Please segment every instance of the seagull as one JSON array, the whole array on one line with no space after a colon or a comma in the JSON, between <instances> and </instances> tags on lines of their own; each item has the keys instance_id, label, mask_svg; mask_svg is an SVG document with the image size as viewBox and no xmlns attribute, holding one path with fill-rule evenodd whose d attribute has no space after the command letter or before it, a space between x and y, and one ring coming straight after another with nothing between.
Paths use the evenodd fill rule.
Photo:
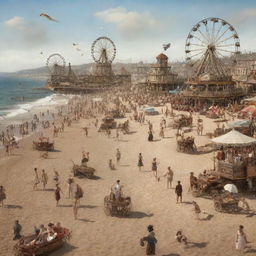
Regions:
<instances>
[{"instance_id":1,"label":"seagull","mask_svg":"<svg viewBox=\"0 0 256 256\"><path fill-rule=\"evenodd\" d=\"M76 46L80 44L74 43L73 42L73 46Z\"/></svg>"},{"instance_id":2,"label":"seagull","mask_svg":"<svg viewBox=\"0 0 256 256\"><path fill-rule=\"evenodd\" d=\"M169 44L163 44L163 48L165 52L169 47L170 47L171 43L167 43Z\"/></svg>"},{"instance_id":3,"label":"seagull","mask_svg":"<svg viewBox=\"0 0 256 256\"><path fill-rule=\"evenodd\" d=\"M43 53L44 52L40 52L41 56Z\"/></svg>"},{"instance_id":4,"label":"seagull","mask_svg":"<svg viewBox=\"0 0 256 256\"><path fill-rule=\"evenodd\" d=\"M47 14L45 13L41 13L40 16L43 17L44 17L51 21L58 22L58 21Z\"/></svg>"},{"instance_id":5,"label":"seagull","mask_svg":"<svg viewBox=\"0 0 256 256\"><path fill-rule=\"evenodd\" d=\"M76 48L77 51L81 51L81 49L80 48Z\"/></svg>"},{"instance_id":6,"label":"seagull","mask_svg":"<svg viewBox=\"0 0 256 256\"><path fill-rule=\"evenodd\" d=\"M82 53L81 56L84 56L84 53Z\"/></svg>"}]
</instances>

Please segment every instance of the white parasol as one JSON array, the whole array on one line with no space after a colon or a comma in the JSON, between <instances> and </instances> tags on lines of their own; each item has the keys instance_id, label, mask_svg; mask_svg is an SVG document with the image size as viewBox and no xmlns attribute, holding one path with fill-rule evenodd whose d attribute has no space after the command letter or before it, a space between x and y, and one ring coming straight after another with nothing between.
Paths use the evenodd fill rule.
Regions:
<instances>
[{"instance_id":1,"label":"white parasol","mask_svg":"<svg viewBox=\"0 0 256 256\"><path fill-rule=\"evenodd\" d=\"M212 139L213 142L220 145L235 146L246 146L251 145L256 143L256 139L253 138L245 135L233 129L234 130L232 130L226 134L223 135Z\"/></svg>"},{"instance_id":2,"label":"white parasol","mask_svg":"<svg viewBox=\"0 0 256 256\"><path fill-rule=\"evenodd\" d=\"M238 191L237 187L233 184L227 184L224 186L224 190L225 190L231 193L238 193Z\"/></svg>"}]
</instances>

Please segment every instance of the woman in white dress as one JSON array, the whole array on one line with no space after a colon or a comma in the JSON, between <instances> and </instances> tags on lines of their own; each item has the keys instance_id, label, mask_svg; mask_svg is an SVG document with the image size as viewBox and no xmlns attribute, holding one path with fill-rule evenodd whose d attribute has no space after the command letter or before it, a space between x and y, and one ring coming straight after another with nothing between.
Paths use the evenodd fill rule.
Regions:
<instances>
[{"instance_id":1,"label":"woman in white dress","mask_svg":"<svg viewBox=\"0 0 256 256\"><path fill-rule=\"evenodd\" d=\"M247 241L246 234L245 234L243 229L245 228L241 225L240 224L239 229L237 232L236 243L236 249L242 251L245 249Z\"/></svg>"}]
</instances>

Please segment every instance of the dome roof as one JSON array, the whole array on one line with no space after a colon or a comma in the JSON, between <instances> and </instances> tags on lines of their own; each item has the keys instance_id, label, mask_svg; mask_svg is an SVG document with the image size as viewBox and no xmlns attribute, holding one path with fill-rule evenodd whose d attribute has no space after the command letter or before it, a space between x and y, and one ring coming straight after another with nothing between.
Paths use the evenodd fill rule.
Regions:
<instances>
[{"instance_id":1,"label":"dome roof","mask_svg":"<svg viewBox=\"0 0 256 256\"><path fill-rule=\"evenodd\" d=\"M164 54L163 53L159 54L156 58L157 59L163 59L167 60L169 58Z\"/></svg>"}]
</instances>

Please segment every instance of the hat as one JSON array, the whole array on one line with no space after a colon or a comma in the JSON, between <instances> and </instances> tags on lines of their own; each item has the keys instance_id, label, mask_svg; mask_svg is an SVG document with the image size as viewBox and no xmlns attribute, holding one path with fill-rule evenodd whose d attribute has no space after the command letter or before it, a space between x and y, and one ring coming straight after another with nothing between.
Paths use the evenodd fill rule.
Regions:
<instances>
[{"instance_id":1,"label":"hat","mask_svg":"<svg viewBox=\"0 0 256 256\"><path fill-rule=\"evenodd\" d=\"M149 232L152 232L154 230L153 225L149 225L147 228Z\"/></svg>"}]
</instances>

